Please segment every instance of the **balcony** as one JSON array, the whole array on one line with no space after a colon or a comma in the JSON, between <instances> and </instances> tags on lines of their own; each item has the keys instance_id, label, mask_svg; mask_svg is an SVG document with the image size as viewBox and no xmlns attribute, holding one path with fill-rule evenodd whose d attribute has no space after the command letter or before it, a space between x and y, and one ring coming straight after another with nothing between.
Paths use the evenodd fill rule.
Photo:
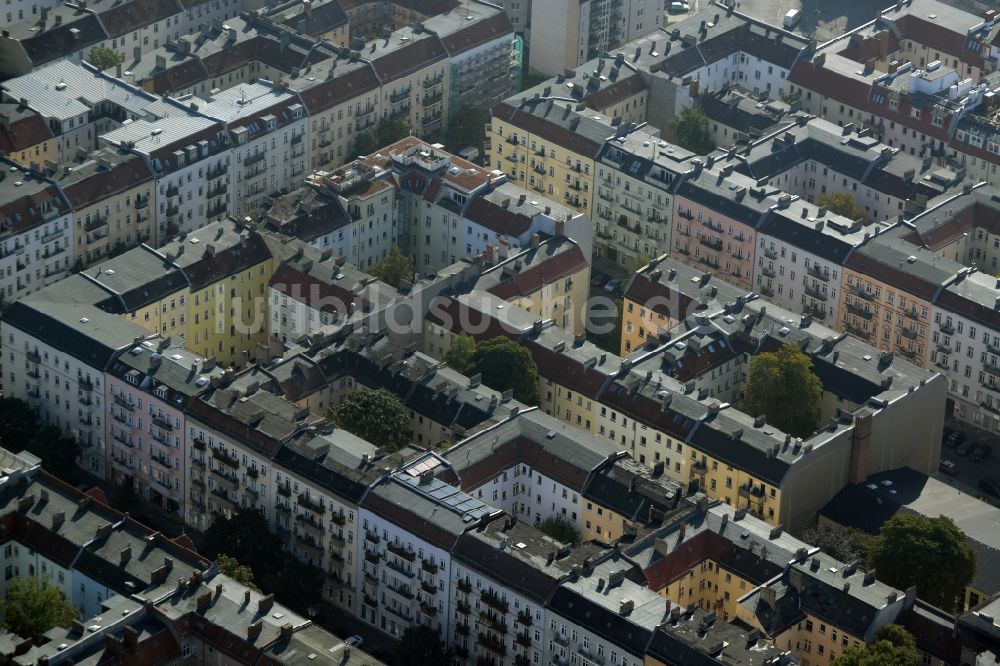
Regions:
<instances>
[{"instance_id":1,"label":"balcony","mask_svg":"<svg viewBox=\"0 0 1000 666\"><path fill-rule=\"evenodd\" d=\"M915 309L911 309L909 310L903 310L902 313L903 316L913 320L918 320L918 315Z\"/></svg>"},{"instance_id":2,"label":"balcony","mask_svg":"<svg viewBox=\"0 0 1000 666\"><path fill-rule=\"evenodd\" d=\"M41 355L37 352L26 352L26 360L30 363L37 364L41 362Z\"/></svg>"},{"instance_id":3,"label":"balcony","mask_svg":"<svg viewBox=\"0 0 1000 666\"><path fill-rule=\"evenodd\" d=\"M715 238L707 236L703 236L698 240L702 245L707 247L712 250L721 251L724 245L722 240Z\"/></svg>"},{"instance_id":4,"label":"balcony","mask_svg":"<svg viewBox=\"0 0 1000 666\"><path fill-rule=\"evenodd\" d=\"M437 613L437 609L430 605L429 604L421 603L419 607L420 612L430 617L435 617Z\"/></svg>"},{"instance_id":5,"label":"balcony","mask_svg":"<svg viewBox=\"0 0 1000 666\"><path fill-rule=\"evenodd\" d=\"M508 613L509 604L496 594L488 590L483 590L481 594L481 601L485 604L499 611L504 614Z\"/></svg>"},{"instance_id":6,"label":"balcony","mask_svg":"<svg viewBox=\"0 0 1000 666\"><path fill-rule=\"evenodd\" d=\"M386 566L387 566L406 578L414 578L415 574L412 570L399 563L394 560L386 558Z\"/></svg>"},{"instance_id":7,"label":"balcony","mask_svg":"<svg viewBox=\"0 0 1000 666\"><path fill-rule=\"evenodd\" d=\"M778 252L773 249L764 249L764 256L769 259L774 260L778 260Z\"/></svg>"},{"instance_id":8,"label":"balcony","mask_svg":"<svg viewBox=\"0 0 1000 666\"><path fill-rule=\"evenodd\" d=\"M392 592L402 598L408 601L412 601L416 598L406 587L400 586L395 586L391 584L386 584L386 589Z\"/></svg>"},{"instance_id":9,"label":"balcony","mask_svg":"<svg viewBox=\"0 0 1000 666\"><path fill-rule=\"evenodd\" d=\"M140 210L148 207L149 203L149 196L137 195L134 201L134 205L135 209Z\"/></svg>"},{"instance_id":10,"label":"balcony","mask_svg":"<svg viewBox=\"0 0 1000 666\"><path fill-rule=\"evenodd\" d=\"M517 613L517 622L525 627L531 627L533 622L531 614L525 611Z\"/></svg>"},{"instance_id":11,"label":"balcony","mask_svg":"<svg viewBox=\"0 0 1000 666\"><path fill-rule=\"evenodd\" d=\"M228 185L225 183L221 183L214 187L210 188L207 192L207 196L209 199L225 195L228 190Z\"/></svg>"},{"instance_id":12,"label":"balcony","mask_svg":"<svg viewBox=\"0 0 1000 666\"><path fill-rule=\"evenodd\" d=\"M165 215L168 217L173 217L179 215L179 206L170 204L166 206Z\"/></svg>"},{"instance_id":13,"label":"balcony","mask_svg":"<svg viewBox=\"0 0 1000 666\"><path fill-rule=\"evenodd\" d=\"M477 638L477 642L488 650L502 657L506 655L506 649L502 641L484 632L480 632Z\"/></svg>"},{"instance_id":14,"label":"balcony","mask_svg":"<svg viewBox=\"0 0 1000 666\"><path fill-rule=\"evenodd\" d=\"M166 190L165 196L169 198L174 197L179 195L179 188L175 185L170 185Z\"/></svg>"},{"instance_id":15,"label":"balcony","mask_svg":"<svg viewBox=\"0 0 1000 666\"><path fill-rule=\"evenodd\" d=\"M363 600L364 604L370 607L374 608L378 608L379 604L377 599L366 594L363 594Z\"/></svg>"},{"instance_id":16,"label":"balcony","mask_svg":"<svg viewBox=\"0 0 1000 666\"><path fill-rule=\"evenodd\" d=\"M515 642L523 647L530 648L532 644L531 638L529 632L526 630L522 632L515 635Z\"/></svg>"},{"instance_id":17,"label":"balcony","mask_svg":"<svg viewBox=\"0 0 1000 666\"><path fill-rule=\"evenodd\" d=\"M871 311L859 305L849 302L846 305L848 312L865 320L869 320L873 317Z\"/></svg>"},{"instance_id":18,"label":"balcony","mask_svg":"<svg viewBox=\"0 0 1000 666\"><path fill-rule=\"evenodd\" d=\"M438 565L435 564L427 560L421 560L421 569L426 572L433 575L438 573L439 569Z\"/></svg>"},{"instance_id":19,"label":"balcony","mask_svg":"<svg viewBox=\"0 0 1000 666\"><path fill-rule=\"evenodd\" d=\"M773 278L776 277L776 272L772 268L766 267L761 268L761 274L769 278Z\"/></svg>"},{"instance_id":20,"label":"balcony","mask_svg":"<svg viewBox=\"0 0 1000 666\"><path fill-rule=\"evenodd\" d=\"M422 82L423 89L427 90L442 83L444 78L443 74L432 78L426 79Z\"/></svg>"},{"instance_id":21,"label":"balcony","mask_svg":"<svg viewBox=\"0 0 1000 666\"><path fill-rule=\"evenodd\" d=\"M173 431L174 425L167 420L159 417L154 417L152 420L152 424L157 427L163 430L168 432Z\"/></svg>"},{"instance_id":22,"label":"balcony","mask_svg":"<svg viewBox=\"0 0 1000 666\"><path fill-rule=\"evenodd\" d=\"M442 93L438 92L438 93L426 96L422 98L421 103L424 108L429 107L442 101L443 97Z\"/></svg>"},{"instance_id":23,"label":"balcony","mask_svg":"<svg viewBox=\"0 0 1000 666\"><path fill-rule=\"evenodd\" d=\"M365 532L365 540L373 544L378 544L381 542L381 538L377 534L373 532Z\"/></svg>"},{"instance_id":24,"label":"balcony","mask_svg":"<svg viewBox=\"0 0 1000 666\"><path fill-rule=\"evenodd\" d=\"M290 486L286 485L279 485L277 488L277 492L278 494L287 498L291 496L291 490Z\"/></svg>"},{"instance_id":25,"label":"balcony","mask_svg":"<svg viewBox=\"0 0 1000 666\"><path fill-rule=\"evenodd\" d=\"M325 532L322 522L314 520L307 514L299 514L295 517L297 521L304 530L315 536L322 538Z\"/></svg>"},{"instance_id":26,"label":"balcony","mask_svg":"<svg viewBox=\"0 0 1000 666\"><path fill-rule=\"evenodd\" d=\"M457 588L460 593L470 594L472 590L471 582L467 581L468 580L462 581L460 580L457 585Z\"/></svg>"},{"instance_id":27,"label":"balcony","mask_svg":"<svg viewBox=\"0 0 1000 666\"><path fill-rule=\"evenodd\" d=\"M259 152L252 155L249 155L243 159L242 164L243 162L244 167L252 165L258 163L266 158L266 152Z\"/></svg>"},{"instance_id":28,"label":"balcony","mask_svg":"<svg viewBox=\"0 0 1000 666\"><path fill-rule=\"evenodd\" d=\"M206 173L207 180L213 180L218 178L228 173L228 166L224 165L220 165L217 167L208 169Z\"/></svg>"},{"instance_id":29,"label":"balcony","mask_svg":"<svg viewBox=\"0 0 1000 666\"><path fill-rule=\"evenodd\" d=\"M805 293L809 296L815 299L826 302L828 296L818 288L806 285L804 289Z\"/></svg>"},{"instance_id":30,"label":"balcony","mask_svg":"<svg viewBox=\"0 0 1000 666\"><path fill-rule=\"evenodd\" d=\"M412 88L407 88L407 89L395 92L389 95L389 99L390 103L395 104L409 98L412 92Z\"/></svg>"},{"instance_id":31,"label":"balcony","mask_svg":"<svg viewBox=\"0 0 1000 666\"><path fill-rule=\"evenodd\" d=\"M391 121L393 121L409 116L411 109L411 104L406 104L394 110L388 114L387 118Z\"/></svg>"},{"instance_id":32,"label":"balcony","mask_svg":"<svg viewBox=\"0 0 1000 666\"><path fill-rule=\"evenodd\" d=\"M167 456L161 456L151 455L150 460L155 463L168 470L173 470L173 464Z\"/></svg>"},{"instance_id":33,"label":"balcony","mask_svg":"<svg viewBox=\"0 0 1000 666\"><path fill-rule=\"evenodd\" d=\"M303 142L304 132L299 132L301 133L293 134L290 140L290 144L294 146L299 144Z\"/></svg>"},{"instance_id":34,"label":"balcony","mask_svg":"<svg viewBox=\"0 0 1000 666\"><path fill-rule=\"evenodd\" d=\"M829 273L822 271L817 265L812 265L806 269L806 273L810 276L816 279L826 282L830 281L830 277Z\"/></svg>"},{"instance_id":35,"label":"balcony","mask_svg":"<svg viewBox=\"0 0 1000 666\"><path fill-rule=\"evenodd\" d=\"M192 445L194 449L203 451L206 449L206 445L205 441L198 439L192 440Z\"/></svg>"},{"instance_id":36,"label":"balcony","mask_svg":"<svg viewBox=\"0 0 1000 666\"><path fill-rule=\"evenodd\" d=\"M455 630L457 634L464 636L469 636L470 630L470 626L467 624L457 624Z\"/></svg>"},{"instance_id":37,"label":"balcony","mask_svg":"<svg viewBox=\"0 0 1000 666\"><path fill-rule=\"evenodd\" d=\"M214 448L212 451L212 457L223 464L233 468L238 468L239 464L238 459L234 456L230 456L224 452L221 448Z\"/></svg>"},{"instance_id":38,"label":"balcony","mask_svg":"<svg viewBox=\"0 0 1000 666\"><path fill-rule=\"evenodd\" d=\"M486 626L500 634L506 635L508 630L506 623L500 618L489 612L480 612L479 617L480 623Z\"/></svg>"},{"instance_id":39,"label":"balcony","mask_svg":"<svg viewBox=\"0 0 1000 666\"><path fill-rule=\"evenodd\" d=\"M953 335L956 329L954 327L949 321L939 322L939 327L942 332L947 335Z\"/></svg>"},{"instance_id":40,"label":"balcony","mask_svg":"<svg viewBox=\"0 0 1000 666\"><path fill-rule=\"evenodd\" d=\"M217 217L223 215L227 213L228 209L227 205L223 201L217 205L210 207L206 212L207 217L212 218Z\"/></svg>"},{"instance_id":41,"label":"balcony","mask_svg":"<svg viewBox=\"0 0 1000 666\"><path fill-rule=\"evenodd\" d=\"M470 604L459 601L456 605L456 610L460 613L464 615L469 615L471 611Z\"/></svg>"},{"instance_id":42,"label":"balcony","mask_svg":"<svg viewBox=\"0 0 1000 666\"><path fill-rule=\"evenodd\" d=\"M848 288L849 292L860 298L870 302L873 300L873 294L865 290L855 286L849 286Z\"/></svg>"},{"instance_id":43,"label":"balcony","mask_svg":"<svg viewBox=\"0 0 1000 666\"><path fill-rule=\"evenodd\" d=\"M911 340L915 340L917 337L917 331L911 328L901 328L900 332L902 336Z\"/></svg>"},{"instance_id":44,"label":"balcony","mask_svg":"<svg viewBox=\"0 0 1000 666\"><path fill-rule=\"evenodd\" d=\"M318 543L310 536L302 534L298 534L294 537L298 545L311 551L315 554L322 555L323 549L322 543Z\"/></svg>"},{"instance_id":45,"label":"balcony","mask_svg":"<svg viewBox=\"0 0 1000 666\"><path fill-rule=\"evenodd\" d=\"M325 511L325 507L316 502L313 501L303 493L298 495L298 502L299 506L318 514L322 515Z\"/></svg>"},{"instance_id":46,"label":"balcony","mask_svg":"<svg viewBox=\"0 0 1000 666\"><path fill-rule=\"evenodd\" d=\"M135 402L130 402L124 398L116 395L115 398L115 404L123 409L131 412L131 411L135 410Z\"/></svg>"}]
</instances>

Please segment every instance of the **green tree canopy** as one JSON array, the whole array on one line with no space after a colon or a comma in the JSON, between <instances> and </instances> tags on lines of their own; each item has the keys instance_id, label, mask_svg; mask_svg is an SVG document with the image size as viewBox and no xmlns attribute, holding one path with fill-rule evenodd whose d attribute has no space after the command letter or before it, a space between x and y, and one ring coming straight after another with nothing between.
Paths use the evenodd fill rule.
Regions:
<instances>
[{"instance_id":1,"label":"green tree canopy","mask_svg":"<svg viewBox=\"0 0 1000 666\"><path fill-rule=\"evenodd\" d=\"M379 147L376 134L373 129L356 134L352 149L353 156L365 156L374 153Z\"/></svg>"},{"instance_id":2,"label":"green tree canopy","mask_svg":"<svg viewBox=\"0 0 1000 666\"><path fill-rule=\"evenodd\" d=\"M124 62L124 55L112 48L106 47L93 47L89 53L87 61L102 71L109 69Z\"/></svg>"},{"instance_id":3,"label":"green tree canopy","mask_svg":"<svg viewBox=\"0 0 1000 666\"><path fill-rule=\"evenodd\" d=\"M754 416L766 415L768 422L787 433L800 437L806 437L814 431L816 422L816 408L822 396L822 386L818 377L812 372L812 360L796 346L785 344L779 351L760 353L751 358L748 369L744 405L744 410Z\"/></svg>"},{"instance_id":4,"label":"green tree canopy","mask_svg":"<svg viewBox=\"0 0 1000 666\"><path fill-rule=\"evenodd\" d=\"M9 583L5 597L0 603L0 618L5 629L23 638L29 638L37 644L41 643L46 632L56 626L68 627L77 616L77 611L58 588L49 585L47 580L41 580L35 577L13 578Z\"/></svg>"},{"instance_id":5,"label":"green tree canopy","mask_svg":"<svg viewBox=\"0 0 1000 666\"><path fill-rule=\"evenodd\" d=\"M544 533L561 543L578 544L580 538L579 533L575 527L568 521L558 517L553 516L546 519L540 524L539 529Z\"/></svg>"},{"instance_id":6,"label":"green tree canopy","mask_svg":"<svg viewBox=\"0 0 1000 666\"><path fill-rule=\"evenodd\" d=\"M387 255L371 268L370 274L397 289L398 289L403 281L412 281L414 277L412 257L403 254L394 243L390 249Z\"/></svg>"},{"instance_id":7,"label":"green tree canopy","mask_svg":"<svg viewBox=\"0 0 1000 666\"><path fill-rule=\"evenodd\" d=\"M848 563L860 561L866 565L871 562L871 555L876 537L857 529L829 523L823 523L807 529L797 536L805 542L818 547L824 552L843 562Z\"/></svg>"},{"instance_id":8,"label":"green tree canopy","mask_svg":"<svg viewBox=\"0 0 1000 666\"><path fill-rule=\"evenodd\" d=\"M76 463L82 451L76 439L67 437L57 426L40 424L30 405L22 400L14 398L0 398L0 445L14 452L25 450L39 457L44 468L55 475L62 477L76 468Z\"/></svg>"},{"instance_id":9,"label":"green tree canopy","mask_svg":"<svg viewBox=\"0 0 1000 666\"><path fill-rule=\"evenodd\" d=\"M876 632L872 644L849 648L831 662L831 666L918 666L923 662L916 648L914 637L901 626L890 624L882 627Z\"/></svg>"},{"instance_id":10,"label":"green tree canopy","mask_svg":"<svg viewBox=\"0 0 1000 666\"><path fill-rule=\"evenodd\" d=\"M405 408L397 396L386 389L374 390L363 388L343 398L330 412L331 419L338 426L368 441L376 446L383 447L393 451L397 450L409 442L411 433L410 421Z\"/></svg>"},{"instance_id":11,"label":"green tree canopy","mask_svg":"<svg viewBox=\"0 0 1000 666\"><path fill-rule=\"evenodd\" d=\"M249 569L252 577L254 572L267 572L280 566L281 539L271 532L267 518L260 510L244 509L227 518L219 515L205 531L201 550L206 556L217 560L224 555L232 558L236 563Z\"/></svg>"},{"instance_id":12,"label":"green tree canopy","mask_svg":"<svg viewBox=\"0 0 1000 666\"><path fill-rule=\"evenodd\" d=\"M667 124L667 136L670 141L698 155L703 155L711 152L716 148L708 129L708 119L704 112L696 106L690 106L679 115L670 118Z\"/></svg>"},{"instance_id":13,"label":"green tree canopy","mask_svg":"<svg viewBox=\"0 0 1000 666\"><path fill-rule=\"evenodd\" d=\"M965 588L972 580L976 569L976 555L967 542L964 534L949 517L928 518L922 515L898 513L885 523L873 550L873 559L881 580L903 590L915 585L918 597L949 612L954 611Z\"/></svg>"},{"instance_id":14,"label":"green tree canopy","mask_svg":"<svg viewBox=\"0 0 1000 666\"><path fill-rule=\"evenodd\" d=\"M853 220L860 220L866 218L868 214L864 207L860 206L853 197L845 193L832 193L817 198L815 202L816 206L824 207L835 214L843 216Z\"/></svg>"},{"instance_id":15,"label":"green tree canopy","mask_svg":"<svg viewBox=\"0 0 1000 666\"><path fill-rule=\"evenodd\" d=\"M486 133L484 128L490 121L489 112L464 104L459 106L455 113L450 117L445 142L448 148L455 153L467 147L474 147L483 152Z\"/></svg>"},{"instance_id":16,"label":"green tree canopy","mask_svg":"<svg viewBox=\"0 0 1000 666\"><path fill-rule=\"evenodd\" d=\"M437 633L428 626L419 624L407 628L403 633L398 646L397 656L395 663L401 666L428 666L436 664L447 664L451 662L451 655Z\"/></svg>"},{"instance_id":17,"label":"green tree canopy","mask_svg":"<svg viewBox=\"0 0 1000 666\"><path fill-rule=\"evenodd\" d=\"M410 135L410 124L405 118L393 121L383 121L379 123L376 129L376 138L378 142L378 147L380 148L396 142Z\"/></svg>"},{"instance_id":18,"label":"green tree canopy","mask_svg":"<svg viewBox=\"0 0 1000 666\"><path fill-rule=\"evenodd\" d=\"M529 351L506 337L499 336L479 343L476 349L473 366L476 372L481 373L483 383L496 390L501 391L512 389L514 398L528 405L536 405L538 401L538 372L537 367Z\"/></svg>"},{"instance_id":19,"label":"green tree canopy","mask_svg":"<svg viewBox=\"0 0 1000 666\"><path fill-rule=\"evenodd\" d=\"M463 373L472 368L474 361L474 357L476 350L476 342L472 337L463 332L452 339L446 352L444 359L448 365L457 371Z\"/></svg>"},{"instance_id":20,"label":"green tree canopy","mask_svg":"<svg viewBox=\"0 0 1000 666\"><path fill-rule=\"evenodd\" d=\"M237 582L257 592L261 592L257 584L256 586L254 573L248 566L240 564L238 560L226 554L221 554L215 559L221 572L233 579Z\"/></svg>"}]
</instances>

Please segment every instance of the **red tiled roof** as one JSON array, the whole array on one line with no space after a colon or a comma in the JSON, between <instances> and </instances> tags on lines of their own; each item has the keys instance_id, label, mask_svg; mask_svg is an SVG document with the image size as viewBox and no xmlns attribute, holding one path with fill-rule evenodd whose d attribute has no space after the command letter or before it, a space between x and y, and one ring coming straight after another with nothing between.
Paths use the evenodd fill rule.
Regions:
<instances>
[{"instance_id":1,"label":"red tiled roof","mask_svg":"<svg viewBox=\"0 0 1000 666\"><path fill-rule=\"evenodd\" d=\"M72 207L77 210L137 186L153 179L153 175L145 161L140 158L124 160L107 169L99 169L88 176L76 182L65 185L63 189Z\"/></svg>"},{"instance_id":2,"label":"red tiled roof","mask_svg":"<svg viewBox=\"0 0 1000 666\"><path fill-rule=\"evenodd\" d=\"M475 197L471 202L465 215L466 218L501 235L519 237L531 228L531 218L519 212L480 197ZM436 188L433 194L436 195ZM432 188L428 188L429 193Z\"/></svg>"},{"instance_id":3,"label":"red tiled roof","mask_svg":"<svg viewBox=\"0 0 1000 666\"><path fill-rule=\"evenodd\" d=\"M11 223L10 232L14 234L22 233L45 223L45 219L42 207L45 202L64 213L68 210L68 206L56 188L53 186L29 195L10 200L0 206L0 220L8 219Z\"/></svg>"},{"instance_id":4,"label":"red tiled roof","mask_svg":"<svg viewBox=\"0 0 1000 666\"><path fill-rule=\"evenodd\" d=\"M323 281L313 275L304 272L287 263L280 265L269 283L272 288L312 308L318 308L325 312L343 313L347 310L348 304L353 303L361 310L367 310L371 304L366 298L356 295L350 290L338 285Z\"/></svg>"},{"instance_id":5,"label":"red tiled roof","mask_svg":"<svg viewBox=\"0 0 1000 666\"><path fill-rule=\"evenodd\" d=\"M869 85L853 76L839 73L829 68L817 66L807 59L800 59L794 66L788 76L788 81L830 98L844 103L856 109L865 109L868 104L870 89Z\"/></svg>"},{"instance_id":6,"label":"red tiled roof","mask_svg":"<svg viewBox=\"0 0 1000 666\"><path fill-rule=\"evenodd\" d=\"M11 122L10 127L0 127L0 153L8 154L24 150L53 138L51 130L43 118L35 113Z\"/></svg>"},{"instance_id":7,"label":"red tiled roof","mask_svg":"<svg viewBox=\"0 0 1000 666\"><path fill-rule=\"evenodd\" d=\"M513 35L514 30L505 12L499 12L493 16L476 22L469 26L456 31L441 39L445 47L450 54L455 54L469 50L505 35Z\"/></svg>"},{"instance_id":8,"label":"red tiled roof","mask_svg":"<svg viewBox=\"0 0 1000 666\"><path fill-rule=\"evenodd\" d=\"M547 285L582 271L590 265L577 244L570 249L560 252L537 263L528 269L514 274L508 279L501 282L489 289L490 293L506 300L510 300L535 293Z\"/></svg>"}]
</instances>

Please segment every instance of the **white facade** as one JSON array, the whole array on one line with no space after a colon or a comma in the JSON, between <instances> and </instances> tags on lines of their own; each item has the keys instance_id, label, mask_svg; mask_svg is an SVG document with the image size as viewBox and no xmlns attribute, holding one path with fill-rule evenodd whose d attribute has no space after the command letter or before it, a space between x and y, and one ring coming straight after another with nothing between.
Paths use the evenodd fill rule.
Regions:
<instances>
[{"instance_id":1,"label":"white facade","mask_svg":"<svg viewBox=\"0 0 1000 666\"><path fill-rule=\"evenodd\" d=\"M5 396L24 400L34 409L43 423L57 426L68 436L76 438L80 443L82 451L81 467L103 479L105 451L104 432L105 405L104 388L105 384L104 369L93 366L40 340L30 333L12 325L5 325L3 333L4 367L5 373L4 390Z\"/></svg>"},{"instance_id":2,"label":"white facade","mask_svg":"<svg viewBox=\"0 0 1000 666\"><path fill-rule=\"evenodd\" d=\"M738 85L758 96L767 92L770 99L778 99L788 88L787 78L789 70L755 55L741 51L692 71L687 75L698 82L697 90L699 94L716 91L726 86ZM678 114L693 103L690 86L677 86L674 114Z\"/></svg>"},{"instance_id":3,"label":"white facade","mask_svg":"<svg viewBox=\"0 0 1000 666\"><path fill-rule=\"evenodd\" d=\"M772 302L793 312L810 313L828 326L835 327L839 319L839 291L841 269L840 265L763 231L758 231L758 243L754 273L754 290ZM831 237L830 244L840 242ZM785 224L795 224L794 222L780 221Z\"/></svg>"},{"instance_id":4,"label":"white facade","mask_svg":"<svg viewBox=\"0 0 1000 666\"><path fill-rule=\"evenodd\" d=\"M40 203L33 202L13 207L8 211L6 205L0 204L0 297L5 303L10 303L43 287L64 278L73 264L72 225L72 215L67 205L62 212L53 205L63 199L54 199ZM23 216L28 207L38 212L41 219L39 224L25 229L19 224L17 232L12 232L14 220L10 219L12 215Z\"/></svg>"},{"instance_id":5,"label":"white facade","mask_svg":"<svg viewBox=\"0 0 1000 666\"><path fill-rule=\"evenodd\" d=\"M496 475L479 486L468 490L469 494L482 501L501 508L506 512L524 522L538 525L547 518L554 517L576 525L579 519L579 495L577 491L556 481L524 464L517 464L507 469L498 471Z\"/></svg>"}]
</instances>

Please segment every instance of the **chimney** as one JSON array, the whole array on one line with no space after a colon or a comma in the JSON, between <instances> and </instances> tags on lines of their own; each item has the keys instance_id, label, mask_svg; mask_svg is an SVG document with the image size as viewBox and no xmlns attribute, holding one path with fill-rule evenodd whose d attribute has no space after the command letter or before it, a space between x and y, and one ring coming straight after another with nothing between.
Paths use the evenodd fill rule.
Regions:
<instances>
[{"instance_id":1,"label":"chimney","mask_svg":"<svg viewBox=\"0 0 1000 666\"><path fill-rule=\"evenodd\" d=\"M120 566L124 566L130 561L132 553L131 550L131 545L129 544L120 551Z\"/></svg>"},{"instance_id":2,"label":"chimney","mask_svg":"<svg viewBox=\"0 0 1000 666\"><path fill-rule=\"evenodd\" d=\"M275 594L271 593L266 596L261 598L258 604L258 612L262 613L267 611L273 606L274 602L274 595Z\"/></svg>"},{"instance_id":3,"label":"chimney","mask_svg":"<svg viewBox=\"0 0 1000 666\"><path fill-rule=\"evenodd\" d=\"M126 626L123 631L124 643L130 648L134 650L138 647L139 635L137 631L132 626Z\"/></svg>"},{"instance_id":4,"label":"chimney","mask_svg":"<svg viewBox=\"0 0 1000 666\"><path fill-rule=\"evenodd\" d=\"M206 592L197 597L196 603L198 612L203 612L207 609L211 602L212 596L212 592Z\"/></svg>"},{"instance_id":5,"label":"chimney","mask_svg":"<svg viewBox=\"0 0 1000 666\"><path fill-rule=\"evenodd\" d=\"M279 635L281 640L286 640L290 638L293 632L293 627L289 622L281 626Z\"/></svg>"},{"instance_id":6,"label":"chimney","mask_svg":"<svg viewBox=\"0 0 1000 666\"><path fill-rule=\"evenodd\" d=\"M776 605L776 592L773 587L766 586L760 587L760 603L767 605L770 609L774 610Z\"/></svg>"},{"instance_id":7,"label":"chimney","mask_svg":"<svg viewBox=\"0 0 1000 666\"><path fill-rule=\"evenodd\" d=\"M60 526L64 523L65 519L65 512L60 511L53 514L52 519L52 530L57 531Z\"/></svg>"},{"instance_id":8,"label":"chimney","mask_svg":"<svg viewBox=\"0 0 1000 666\"><path fill-rule=\"evenodd\" d=\"M244 606L249 606L249 605L251 598L251 591L248 587L244 592L244 600L243 602Z\"/></svg>"},{"instance_id":9,"label":"chimney","mask_svg":"<svg viewBox=\"0 0 1000 666\"><path fill-rule=\"evenodd\" d=\"M258 620L258 621L248 626L247 631L247 638L249 642L253 642L260 634L262 630L262 621Z\"/></svg>"},{"instance_id":10,"label":"chimney","mask_svg":"<svg viewBox=\"0 0 1000 666\"><path fill-rule=\"evenodd\" d=\"M536 250L540 244L540 234L536 233L531 235L531 247Z\"/></svg>"}]
</instances>

